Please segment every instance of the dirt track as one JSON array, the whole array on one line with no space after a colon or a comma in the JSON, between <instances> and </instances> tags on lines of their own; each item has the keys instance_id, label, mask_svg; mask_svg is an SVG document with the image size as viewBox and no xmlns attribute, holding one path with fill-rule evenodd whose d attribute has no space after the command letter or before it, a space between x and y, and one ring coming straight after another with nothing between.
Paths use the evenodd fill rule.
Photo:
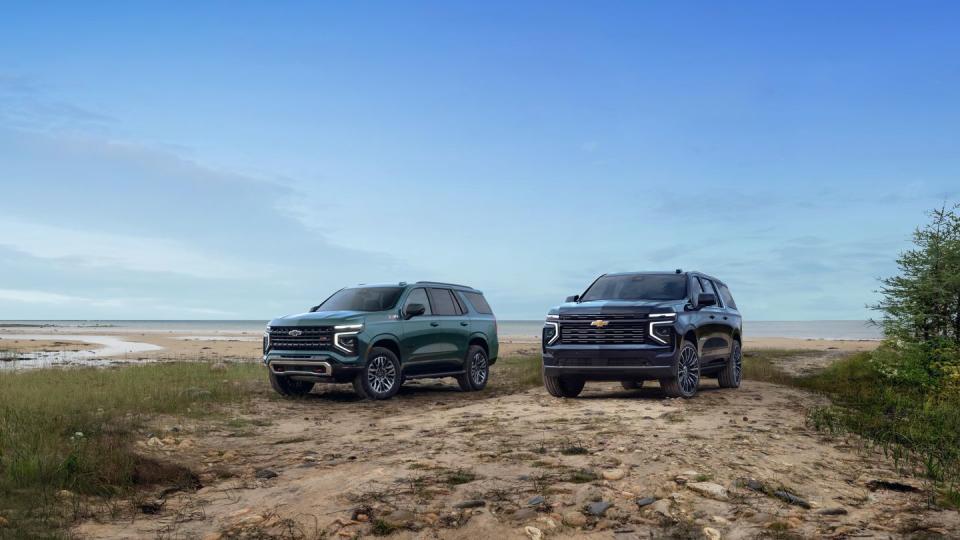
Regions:
<instances>
[{"instance_id":1,"label":"dirt track","mask_svg":"<svg viewBox=\"0 0 960 540\"><path fill-rule=\"evenodd\" d=\"M579 400L557 400L539 388L513 394L461 394L452 383L408 384L398 398L385 402L359 402L347 387L325 387L303 401L257 400L244 410L253 411L232 422L204 422L161 433L143 451L185 464L198 473L204 487L197 492L168 495L158 513L102 523L90 520L73 531L82 537L259 538L262 534L291 537L355 537L390 532L393 538L555 538L769 537L902 537L917 533L953 537L960 528L958 512L929 509L922 493L870 488L872 480L895 481L922 488L916 481L899 477L881 457L861 452L842 439L827 438L805 427L805 408L815 405L815 398L792 388L748 381L738 390L719 390L713 380L702 382L700 396L690 401L661 399L657 387L628 392L613 384L590 384ZM810 509L775 496L783 489L809 503ZM653 504L637 505L646 497L657 499Z\"/></svg>"}]
</instances>

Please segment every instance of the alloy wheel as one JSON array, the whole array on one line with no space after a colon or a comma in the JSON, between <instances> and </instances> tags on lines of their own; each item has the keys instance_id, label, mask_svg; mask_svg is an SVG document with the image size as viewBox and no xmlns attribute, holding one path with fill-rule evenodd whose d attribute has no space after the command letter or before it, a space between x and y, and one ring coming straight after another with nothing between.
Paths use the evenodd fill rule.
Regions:
<instances>
[{"instance_id":1,"label":"alloy wheel","mask_svg":"<svg viewBox=\"0 0 960 540\"><path fill-rule=\"evenodd\" d=\"M470 371L471 381L478 387L482 386L486 380L488 371L488 363L486 357L483 353L478 351L478 352L474 354L471 360Z\"/></svg>"},{"instance_id":2,"label":"alloy wheel","mask_svg":"<svg viewBox=\"0 0 960 540\"><path fill-rule=\"evenodd\" d=\"M741 381L742 373L742 354L740 346L736 346L734 352L734 380L738 385Z\"/></svg>"},{"instance_id":3,"label":"alloy wheel","mask_svg":"<svg viewBox=\"0 0 960 540\"><path fill-rule=\"evenodd\" d=\"M682 392L686 395L692 395L698 388L700 372L699 363L696 350L692 347L685 347L681 352L678 364L678 383Z\"/></svg>"},{"instance_id":4,"label":"alloy wheel","mask_svg":"<svg viewBox=\"0 0 960 540\"><path fill-rule=\"evenodd\" d=\"M397 381L397 373L394 364L385 356L377 356L370 361L367 370L367 378L369 386L372 390L378 394L383 394L391 390Z\"/></svg>"}]
</instances>

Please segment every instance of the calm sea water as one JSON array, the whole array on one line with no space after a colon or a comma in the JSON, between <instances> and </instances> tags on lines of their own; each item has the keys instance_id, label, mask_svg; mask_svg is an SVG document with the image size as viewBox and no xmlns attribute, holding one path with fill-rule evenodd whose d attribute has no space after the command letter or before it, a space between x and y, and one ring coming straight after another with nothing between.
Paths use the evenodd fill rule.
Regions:
<instances>
[{"instance_id":1,"label":"calm sea water","mask_svg":"<svg viewBox=\"0 0 960 540\"><path fill-rule=\"evenodd\" d=\"M108 331L132 332L139 331L201 334L232 333L262 333L267 321L247 320L178 320L174 321L154 320L110 320L64 321L49 320L45 321L0 321L0 329L28 332L32 329L45 327L89 332L101 329ZM744 335L750 337L778 337L814 339L877 340L883 337L882 330L866 321L850 320L818 320L814 321L744 321ZM499 320L498 324L500 336L504 338L538 338L543 324L541 320Z\"/></svg>"}]
</instances>

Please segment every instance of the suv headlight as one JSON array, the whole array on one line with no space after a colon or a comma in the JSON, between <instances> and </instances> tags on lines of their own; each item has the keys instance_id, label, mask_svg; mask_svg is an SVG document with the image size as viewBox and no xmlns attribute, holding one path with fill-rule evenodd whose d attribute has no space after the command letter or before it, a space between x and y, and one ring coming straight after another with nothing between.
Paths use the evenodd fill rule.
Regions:
<instances>
[{"instance_id":1,"label":"suv headlight","mask_svg":"<svg viewBox=\"0 0 960 540\"><path fill-rule=\"evenodd\" d=\"M354 355L358 353L359 344L357 336L363 329L363 323L357 324L338 325L334 327L334 338L333 343L336 348L347 354Z\"/></svg>"},{"instance_id":2,"label":"suv headlight","mask_svg":"<svg viewBox=\"0 0 960 540\"><path fill-rule=\"evenodd\" d=\"M269 351L270 345L270 336L271 326L267 325L263 337L263 353L265 354Z\"/></svg>"},{"instance_id":3,"label":"suv headlight","mask_svg":"<svg viewBox=\"0 0 960 540\"><path fill-rule=\"evenodd\" d=\"M676 319L676 313L658 313L649 315L651 321L649 324L648 335L655 341L664 345L669 344L672 338L673 330L673 325Z\"/></svg>"},{"instance_id":4,"label":"suv headlight","mask_svg":"<svg viewBox=\"0 0 960 540\"><path fill-rule=\"evenodd\" d=\"M559 339L560 332L559 327L559 314L549 314L546 316L545 325L542 338L544 346L552 345L554 343Z\"/></svg>"}]
</instances>

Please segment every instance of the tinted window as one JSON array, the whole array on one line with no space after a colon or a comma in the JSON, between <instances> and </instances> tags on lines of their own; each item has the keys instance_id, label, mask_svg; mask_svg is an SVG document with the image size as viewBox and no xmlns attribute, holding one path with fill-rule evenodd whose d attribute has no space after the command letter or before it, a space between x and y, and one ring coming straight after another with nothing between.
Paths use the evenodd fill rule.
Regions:
<instances>
[{"instance_id":1,"label":"tinted window","mask_svg":"<svg viewBox=\"0 0 960 540\"><path fill-rule=\"evenodd\" d=\"M462 293L467 299L477 313L486 314L491 314L493 313L491 308L481 293L465 292Z\"/></svg>"},{"instance_id":2,"label":"tinted window","mask_svg":"<svg viewBox=\"0 0 960 540\"><path fill-rule=\"evenodd\" d=\"M718 286L722 300L723 300L724 304L731 308L736 309L736 305L731 293L726 285L720 284Z\"/></svg>"},{"instance_id":3,"label":"tinted window","mask_svg":"<svg viewBox=\"0 0 960 540\"><path fill-rule=\"evenodd\" d=\"M677 274L635 274L633 275L624 275L604 276L598 279L582 296L581 301L601 300L606 299L633 300L677 300L686 297L686 276Z\"/></svg>"},{"instance_id":4,"label":"tinted window","mask_svg":"<svg viewBox=\"0 0 960 540\"><path fill-rule=\"evenodd\" d=\"M434 315L458 315L459 311L452 296L451 290L445 289L430 288L429 293L431 301Z\"/></svg>"},{"instance_id":5,"label":"tinted window","mask_svg":"<svg viewBox=\"0 0 960 540\"><path fill-rule=\"evenodd\" d=\"M711 280L701 277L697 279L699 279L704 292L714 294L717 299L717 304L720 308L723 306L722 299L716 290Z\"/></svg>"},{"instance_id":6,"label":"tinted window","mask_svg":"<svg viewBox=\"0 0 960 540\"><path fill-rule=\"evenodd\" d=\"M364 311L371 312L388 310L395 306L401 294L403 289L399 287L362 287L356 288L342 289L323 302L315 311Z\"/></svg>"},{"instance_id":7,"label":"tinted window","mask_svg":"<svg viewBox=\"0 0 960 540\"><path fill-rule=\"evenodd\" d=\"M417 288L412 290L404 304L404 312L406 312L406 307L413 303L417 303L421 304L425 307L425 311L424 315L431 315L431 306L426 293L424 289L420 288Z\"/></svg>"}]
</instances>

